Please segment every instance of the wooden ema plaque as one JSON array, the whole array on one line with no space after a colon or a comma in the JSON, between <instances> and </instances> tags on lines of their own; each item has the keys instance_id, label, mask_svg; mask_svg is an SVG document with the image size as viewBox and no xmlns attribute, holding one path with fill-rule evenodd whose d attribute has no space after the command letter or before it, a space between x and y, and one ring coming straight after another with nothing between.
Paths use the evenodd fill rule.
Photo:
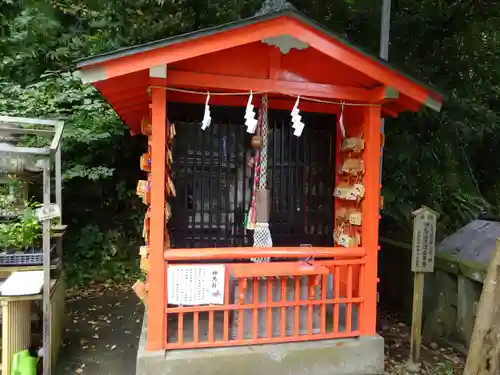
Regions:
<instances>
[{"instance_id":1,"label":"wooden ema plaque","mask_svg":"<svg viewBox=\"0 0 500 375\"><path fill-rule=\"evenodd\" d=\"M365 171L365 163L363 159L363 153L365 146L365 142L362 136L344 138L337 146L337 170L336 185L333 194L335 201L335 228L333 232L334 243L343 247L357 247L361 245L361 228L363 221L361 202L364 198L365 194L365 189L363 178Z\"/></svg>"},{"instance_id":2,"label":"wooden ema plaque","mask_svg":"<svg viewBox=\"0 0 500 375\"><path fill-rule=\"evenodd\" d=\"M139 299L144 303L145 303L145 301L147 293L147 289L146 285L143 281L139 280L137 280L132 287L133 290Z\"/></svg>"}]
</instances>

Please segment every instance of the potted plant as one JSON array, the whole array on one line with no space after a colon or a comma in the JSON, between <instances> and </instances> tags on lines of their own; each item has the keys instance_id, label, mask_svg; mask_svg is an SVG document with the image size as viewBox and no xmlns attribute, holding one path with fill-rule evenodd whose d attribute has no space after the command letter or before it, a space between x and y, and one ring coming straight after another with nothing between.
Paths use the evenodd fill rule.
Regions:
<instances>
[{"instance_id":1,"label":"potted plant","mask_svg":"<svg viewBox=\"0 0 500 375\"><path fill-rule=\"evenodd\" d=\"M39 249L40 242L42 234L41 227L35 214L36 203L27 203L20 217L6 222L0 223L0 250L4 255L14 253L31 251Z\"/></svg>"},{"instance_id":2,"label":"potted plant","mask_svg":"<svg viewBox=\"0 0 500 375\"><path fill-rule=\"evenodd\" d=\"M25 207L24 203L27 199L27 183L11 175L0 177L0 222L8 222L20 218Z\"/></svg>"}]
</instances>

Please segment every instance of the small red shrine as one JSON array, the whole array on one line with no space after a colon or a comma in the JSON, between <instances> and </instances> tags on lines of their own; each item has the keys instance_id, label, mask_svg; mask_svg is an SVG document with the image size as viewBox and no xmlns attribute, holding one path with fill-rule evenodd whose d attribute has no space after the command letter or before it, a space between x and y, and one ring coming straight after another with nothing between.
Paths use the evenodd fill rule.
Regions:
<instances>
[{"instance_id":1,"label":"small red shrine","mask_svg":"<svg viewBox=\"0 0 500 375\"><path fill-rule=\"evenodd\" d=\"M147 351L247 345L331 339L376 335L378 233L381 204L381 161L384 138L381 128L382 117L397 117L400 112L417 110L426 107L439 112L443 100L440 94L361 50L291 8L263 13L247 19L88 58L77 62L83 81L94 85L134 134L145 134L148 138L148 151L141 160L141 167L149 176L139 184L138 190L147 206L145 225L145 245L141 249L141 265L148 275L145 283L136 285L147 306ZM270 234L281 224L272 222L273 209L285 195L294 213L309 206L320 190L329 192L323 206L330 207L327 220L332 226L320 245L305 246L299 241L275 240L272 246L253 246L244 242L223 246L203 232L191 243L216 244L200 247L176 246L170 224L185 212L171 207L180 193L176 169L176 144L203 136L219 123L217 107L234 107L260 153L261 159L267 163L255 172L266 173L270 195L262 194L265 208L255 214L268 217ZM267 135L274 130L273 110L288 115L279 131L292 139L304 137L305 141L292 147L295 154L303 147L314 150L326 133L311 131L315 123L308 114L322 113L331 116L320 128L330 130L334 141L331 151L327 147L314 168L302 157L293 179L274 188L272 173L284 175L290 165L282 161L278 172L278 159L289 152L284 141L279 149ZM186 153L185 163L207 157L218 162L206 163L206 169L188 167L194 179L212 172L209 182L193 183L187 195L186 210L193 210L212 181L226 180L236 161L220 162L234 145L226 139L237 140L226 123L224 141L216 148L217 158L202 152ZM311 189L303 176L321 167L321 161L333 167L320 173L332 184ZM178 122L172 117L179 108L199 108L191 122ZM210 213L219 198L212 196L190 228ZM291 239L297 231L310 233L307 222L288 232ZM227 218L219 215L211 227L222 227ZM292 199L286 191L294 186L302 188ZM270 263L253 263L250 258L272 258ZM225 208L237 206L229 195ZM207 274L212 278L213 290L206 286ZM217 190L225 190L230 182L219 183ZM247 225L231 219L232 228ZM219 142L217 134L211 132L210 142ZM190 103L195 107L178 107L177 103Z\"/></svg>"}]
</instances>

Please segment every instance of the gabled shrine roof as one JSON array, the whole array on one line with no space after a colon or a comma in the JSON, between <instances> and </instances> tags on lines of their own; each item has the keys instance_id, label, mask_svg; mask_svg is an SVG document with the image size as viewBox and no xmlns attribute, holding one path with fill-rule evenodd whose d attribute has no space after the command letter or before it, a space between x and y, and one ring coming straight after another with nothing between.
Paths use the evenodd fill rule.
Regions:
<instances>
[{"instance_id":1,"label":"gabled shrine roof","mask_svg":"<svg viewBox=\"0 0 500 375\"><path fill-rule=\"evenodd\" d=\"M150 76L143 74L152 67L164 64L169 67L173 64L209 54L262 42L269 38L288 35L317 51L326 57L333 59L332 63L346 68L343 76L353 78L352 87L368 89L384 86L392 89L401 94L397 102L384 106L384 111L394 116L403 111L415 111L424 106L436 111L440 111L444 96L431 86L408 75L378 57L368 53L339 35L325 28L292 7L286 6L285 9L261 11L254 16L233 22L134 46L128 47L78 60L76 64L82 75L82 80L97 87L126 123L137 122L137 118L128 120L120 112L120 108L114 104L115 98L107 94L109 87L116 85L120 76L120 84L126 89L125 77L137 86L138 79L145 80ZM319 82L323 84L330 84L335 82ZM148 88L151 84L143 82Z\"/></svg>"}]
</instances>

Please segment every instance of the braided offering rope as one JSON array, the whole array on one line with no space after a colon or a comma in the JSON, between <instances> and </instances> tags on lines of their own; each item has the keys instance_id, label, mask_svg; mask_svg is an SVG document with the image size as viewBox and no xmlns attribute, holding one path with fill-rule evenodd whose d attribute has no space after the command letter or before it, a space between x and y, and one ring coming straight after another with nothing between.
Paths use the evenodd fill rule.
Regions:
<instances>
[{"instance_id":1,"label":"braided offering rope","mask_svg":"<svg viewBox=\"0 0 500 375\"><path fill-rule=\"evenodd\" d=\"M268 132L269 128L268 119L268 98L265 93L262 97L261 113L262 111L261 122L261 128L262 146L260 150L260 167L257 169L260 175L256 176L258 183L258 189L266 189L267 185L267 166L268 144ZM269 223L256 222L253 237L253 247L273 247L272 237L269 228ZM269 262L271 258L251 258L251 261L258 263Z\"/></svg>"}]
</instances>

